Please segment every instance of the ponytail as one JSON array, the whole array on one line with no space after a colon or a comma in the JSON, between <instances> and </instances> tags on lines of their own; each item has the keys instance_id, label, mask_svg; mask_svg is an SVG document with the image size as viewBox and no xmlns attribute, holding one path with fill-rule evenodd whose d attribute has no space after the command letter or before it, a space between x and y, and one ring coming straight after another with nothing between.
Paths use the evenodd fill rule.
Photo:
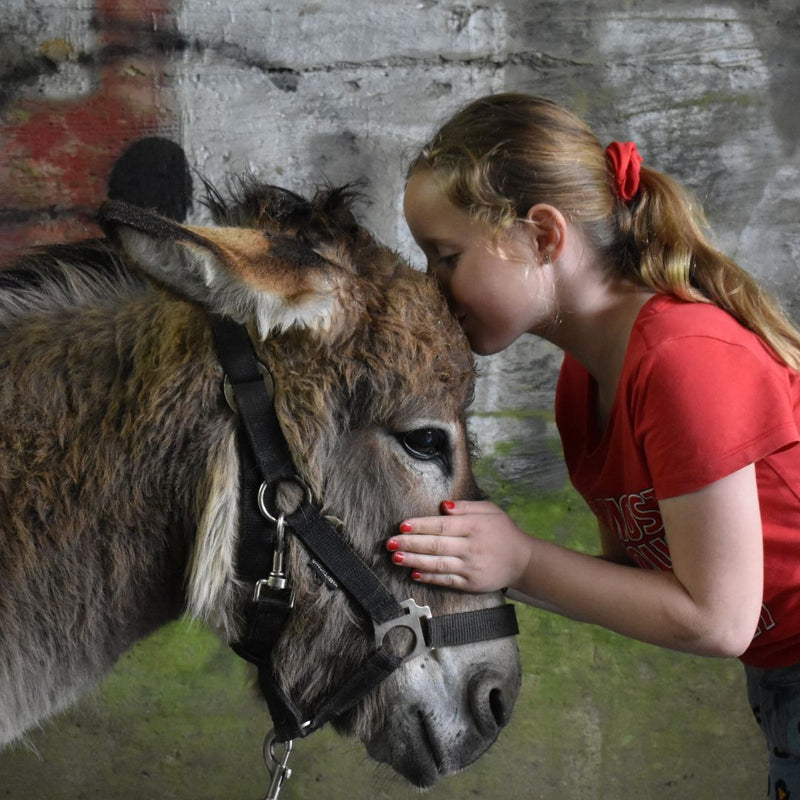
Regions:
<instances>
[{"instance_id":1,"label":"ponytail","mask_svg":"<svg viewBox=\"0 0 800 800\"><path fill-rule=\"evenodd\" d=\"M642 166L638 194L630 204L619 202L615 210L618 253L617 262L623 273L655 291L671 295L683 301L712 303L725 311L764 340L781 360L794 369L800 369L800 334L783 312L778 302L745 270L732 259L714 247L708 237L706 220L702 209L691 194L666 175Z\"/></svg>"}]
</instances>

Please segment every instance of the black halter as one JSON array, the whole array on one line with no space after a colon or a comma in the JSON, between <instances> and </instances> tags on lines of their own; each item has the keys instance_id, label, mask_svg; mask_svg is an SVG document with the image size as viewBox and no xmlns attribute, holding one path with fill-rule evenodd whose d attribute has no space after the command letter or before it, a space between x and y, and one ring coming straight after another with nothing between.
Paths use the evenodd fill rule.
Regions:
<instances>
[{"instance_id":1,"label":"black halter","mask_svg":"<svg viewBox=\"0 0 800 800\"><path fill-rule=\"evenodd\" d=\"M258 667L259 681L272 717L277 741L284 742L306 736L347 711L405 662L435 648L511 636L519 633L513 605L433 617L428 607L419 607L411 598L400 603L312 502L307 491L297 510L285 516L274 511L277 488L284 482L302 483L298 477L265 382L265 369L257 360L245 327L224 318L212 317L212 328L217 352L226 375L226 395L238 411L238 426L241 481L241 526L236 568L238 579L255 585L253 596L244 609L245 631L241 639L231 645L235 652ZM282 566L284 533L288 529L298 537L312 555L311 566L329 586L343 588L372 621L375 632L375 650L365 663L312 714L305 713L280 689L273 670L271 653L294 603ZM413 650L402 657L382 645L385 634L395 626L410 629L416 638Z\"/></svg>"}]
</instances>

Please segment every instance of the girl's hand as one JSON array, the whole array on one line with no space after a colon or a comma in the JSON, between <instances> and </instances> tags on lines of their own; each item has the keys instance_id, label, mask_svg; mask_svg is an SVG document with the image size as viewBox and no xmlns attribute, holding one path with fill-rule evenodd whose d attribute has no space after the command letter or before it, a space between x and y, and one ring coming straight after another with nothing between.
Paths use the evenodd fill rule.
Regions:
<instances>
[{"instance_id":1,"label":"girl's hand","mask_svg":"<svg viewBox=\"0 0 800 800\"><path fill-rule=\"evenodd\" d=\"M399 526L400 533L389 540L386 545L394 563L412 569L412 579L419 581L477 593L496 591L514 586L525 570L529 561L532 539L519 529L501 509L487 501L444 501L442 505L443 516L407 519Z\"/></svg>"}]
</instances>

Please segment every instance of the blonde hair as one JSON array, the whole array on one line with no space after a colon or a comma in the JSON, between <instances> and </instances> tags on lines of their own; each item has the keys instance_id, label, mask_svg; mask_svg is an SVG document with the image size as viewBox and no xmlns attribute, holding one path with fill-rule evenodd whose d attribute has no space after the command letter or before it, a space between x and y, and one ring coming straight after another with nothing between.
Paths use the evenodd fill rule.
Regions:
<instances>
[{"instance_id":1,"label":"blonde hair","mask_svg":"<svg viewBox=\"0 0 800 800\"><path fill-rule=\"evenodd\" d=\"M703 210L690 193L667 176L642 164L638 194L626 204L615 195L614 178L602 144L581 119L554 102L534 96L510 93L486 96L469 104L444 124L412 162L408 174L425 167L436 171L450 200L493 228L497 240L539 202L557 207L571 223L577 225L608 267L634 282L685 301L713 303L731 314L737 321L760 336L785 364L800 370L800 335L776 302L751 275L711 244Z\"/></svg>"}]
</instances>

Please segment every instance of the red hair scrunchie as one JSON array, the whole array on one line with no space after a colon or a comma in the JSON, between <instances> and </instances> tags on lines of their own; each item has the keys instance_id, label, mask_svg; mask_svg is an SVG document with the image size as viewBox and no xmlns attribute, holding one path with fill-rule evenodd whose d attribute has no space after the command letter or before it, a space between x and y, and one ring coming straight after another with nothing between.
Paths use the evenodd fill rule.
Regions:
<instances>
[{"instance_id":1,"label":"red hair scrunchie","mask_svg":"<svg viewBox=\"0 0 800 800\"><path fill-rule=\"evenodd\" d=\"M612 166L614 174L616 195L625 202L632 200L639 190L640 166L643 160L636 147L635 143L631 142L610 142L605 151L606 155Z\"/></svg>"}]
</instances>

